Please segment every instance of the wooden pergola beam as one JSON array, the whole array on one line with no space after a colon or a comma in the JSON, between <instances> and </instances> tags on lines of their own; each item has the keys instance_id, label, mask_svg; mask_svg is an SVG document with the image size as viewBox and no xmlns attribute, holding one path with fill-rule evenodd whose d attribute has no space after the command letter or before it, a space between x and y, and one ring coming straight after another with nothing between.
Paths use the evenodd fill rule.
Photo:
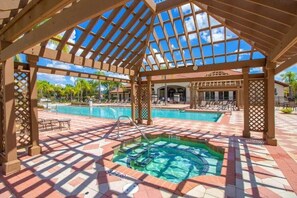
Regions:
<instances>
[{"instance_id":1,"label":"wooden pergola beam","mask_svg":"<svg viewBox=\"0 0 297 198\"><path fill-rule=\"evenodd\" d=\"M185 4L190 3L190 0L172 0L168 1L165 1L161 2L156 5L156 13L158 13L169 10L173 8L178 7Z\"/></svg>"},{"instance_id":2,"label":"wooden pergola beam","mask_svg":"<svg viewBox=\"0 0 297 198\"><path fill-rule=\"evenodd\" d=\"M212 64L198 67L197 70L194 70L194 66L183 67L170 69L153 71L141 72L139 74L141 77L146 76L154 76L170 74L190 73L197 72L215 71L219 70L236 69L240 69L244 67L261 67L265 66L266 60L267 59L260 59L256 60L253 60L236 62L226 63L216 64Z\"/></svg>"},{"instance_id":3,"label":"wooden pergola beam","mask_svg":"<svg viewBox=\"0 0 297 198\"><path fill-rule=\"evenodd\" d=\"M294 65L295 64L297 64L297 55L296 55L292 57L291 58L284 62L275 69L275 74L277 74L286 69Z\"/></svg>"},{"instance_id":4,"label":"wooden pergola beam","mask_svg":"<svg viewBox=\"0 0 297 198\"><path fill-rule=\"evenodd\" d=\"M23 34L29 31L35 26L40 23L44 20L53 15L58 11L62 9L66 6L74 1L75 0L33 0L27 5L6 25L0 30L1 39L0 40L10 41L11 42L13 41Z\"/></svg>"},{"instance_id":5,"label":"wooden pergola beam","mask_svg":"<svg viewBox=\"0 0 297 198\"><path fill-rule=\"evenodd\" d=\"M275 10L280 11L284 13L289 14L293 16L297 16L297 11L296 13L297 7L297 3L296 1L292 1L288 0L287 1L283 0L245 0L251 2L252 2L259 5L265 6L269 8L271 8Z\"/></svg>"},{"instance_id":6,"label":"wooden pergola beam","mask_svg":"<svg viewBox=\"0 0 297 198\"><path fill-rule=\"evenodd\" d=\"M38 73L50 74L55 75L69 76L71 77L84 78L98 80L111 81L118 82L129 83L130 81L129 79L125 79L116 77L113 77L95 74L83 72L73 71L62 69L55 68L51 67L47 67L38 65L36 67ZM16 70L29 71L30 66L27 64L16 62L14 64Z\"/></svg>"},{"instance_id":7,"label":"wooden pergola beam","mask_svg":"<svg viewBox=\"0 0 297 198\"><path fill-rule=\"evenodd\" d=\"M144 0L144 4L145 3L147 7L149 7L152 12L155 13L156 11L156 3L152 0Z\"/></svg>"},{"instance_id":8,"label":"wooden pergola beam","mask_svg":"<svg viewBox=\"0 0 297 198\"><path fill-rule=\"evenodd\" d=\"M283 38L279 43L273 50L269 55L268 58L271 62L276 62L278 58L279 58L283 55L292 47L296 44L297 44L297 18L295 24L291 29Z\"/></svg>"},{"instance_id":9,"label":"wooden pergola beam","mask_svg":"<svg viewBox=\"0 0 297 198\"><path fill-rule=\"evenodd\" d=\"M53 60L55 60L76 65L87 67L89 67L101 70L111 72L133 76L135 72L134 71L134 70L122 68L123 67L118 67L113 65L102 62L97 61L83 57L79 56L76 56L72 54L65 53L65 52L48 49L44 47L38 46L34 46L36 47L30 48L28 49L23 52L24 54L33 55Z\"/></svg>"},{"instance_id":10,"label":"wooden pergola beam","mask_svg":"<svg viewBox=\"0 0 297 198\"><path fill-rule=\"evenodd\" d=\"M169 78L162 80L152 80L152 83L156 84L171 83L189 82L204 81L212 81L229 80L236 80L243 79L243 75L241 74L237 75L233 75L223 76L205 77L186 78L179 78L167 79ZM263 78L264 76L264 74L262 73L258 74L249 74L249 77L252 78ZM146 83L146 81L143 81L143 83Z\"/></svg>"},{"instance_id":11,"label":"wooden pergola beam","mask_svg":"<svg viewBox=\"0 0 297 198\"><path fill-rule=\"evenodd\" d=\"M3 61L15 55L48 39L76 25L89 19L100 15L106 11L116 8L126 3L129 0L82 0L77 3L66 9L54 16L49 20L41 26L25 35L21 38L0 52L0 61Z\"/></svg>"}]
</instances>

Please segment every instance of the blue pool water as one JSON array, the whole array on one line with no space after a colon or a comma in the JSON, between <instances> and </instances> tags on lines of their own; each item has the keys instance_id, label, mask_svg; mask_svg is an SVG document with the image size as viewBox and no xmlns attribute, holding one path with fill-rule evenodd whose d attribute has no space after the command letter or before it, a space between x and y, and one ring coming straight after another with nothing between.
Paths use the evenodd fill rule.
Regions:
<instances>
[{"instance_id":1,"label":"blue pool water","mask_svg":"<svg viewBox=\"0 0 297 198\"><path fill-rule=\"evenodd\" d=\"M159 137L150 141L150 146L148 147L147 143L144 139L139 143L133 143L129 145L123 146L119 149L115 150L115 154L113 158L113 162L130 168L174 183L178 183L187 179L201 175L220 175L223 161L223 153L219 153L211 149L207 145L196 142L191 142L182 140Z\"/></svg>"},{"instance_id":2,"label":"blue pool water","mask_svg":"<svg viewBox=\"0 0 297 198\"><path fill-rule=\"evenodd\" d=\"M120 116L122 115L131 116L131 108L129 107L118 107L102 106L92 107L68 106L57 106L57 112L62 113L77 115L89 116L105 118L112 119L116 119ZM221 114L222 113L197 112L186 112L178 110L164 109L153 108L152 114L153 118L170 118L174 119L193 120L206 121L211 122L215 122L220 118Z\"/></svg>"}]
</instances>

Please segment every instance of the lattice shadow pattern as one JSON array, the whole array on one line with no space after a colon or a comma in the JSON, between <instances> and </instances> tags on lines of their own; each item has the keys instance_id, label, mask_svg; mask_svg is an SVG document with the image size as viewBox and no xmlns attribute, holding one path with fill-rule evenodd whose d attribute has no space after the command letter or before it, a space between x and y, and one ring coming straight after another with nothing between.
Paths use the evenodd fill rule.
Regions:
<instances>
[{"instance_id":1,"label":"lattice shadow pattern","mask_svg":"<svg viewBox=\"0 0 297 198\"><path fill-rule=\"evenodd\" d=\"M149 97L147 85L139 85L136 90L136 97L137 95L135 102L135 111L136 111L135 115L136 119L147 120L148 120L148 97ZM139 108L142 111L140 112L139 113ZM140 116L142 117L139 117Z\"/></svg>"},{"instance_id":2,"label":"lattice shadow pattern","mask_svg":"<svg viewBox=\"0 0 297 198\"><path fill-rule=\"evenodd\" d=\"M264 132L266 127L265 128L266 114L266 106L265 102L266 96L266 91L265 82L262 78L261 80L249 80L249 127L251 131L253 131Z\"/></svg>"}]
</instances>

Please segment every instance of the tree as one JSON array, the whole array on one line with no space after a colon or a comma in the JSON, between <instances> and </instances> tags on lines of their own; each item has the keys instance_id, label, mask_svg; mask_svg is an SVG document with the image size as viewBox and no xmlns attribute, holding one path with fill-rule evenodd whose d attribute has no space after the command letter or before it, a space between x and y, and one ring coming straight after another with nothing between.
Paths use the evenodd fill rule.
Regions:
<instances>
[{"instance_id":1,"label":"tree","mask_svg":"<svg viewBox=\"0 0 297 198\"><path fill-rule=\"evenodd\" d=\"M68 83L64 89L65 89L65 92L67 100L71 99L70 100L71 102L73 99L73 95L75 94L75 90L73 85L70 85Z\"/></svg>"},{"instance_id":2,"label":"tree","mask_svg":"<svg viewBox=\"0 0 297 198\"><path fill-rule=\"evenodd\" d=\"M38 80L37 83L38 97L41 98L45 97L49 98L54 91L54 86L48 82L44 80L40 81L42 80Z\"/></svg>"},{"instance_id":3,"label":"tree","mask_svg":"<svg viewBox=\"0 0 297 198\"><path fill-rule=\"evenodd\" d=\"M99 93L99 100L101 103L101 83L104 81L98 80L99 84L98 86L100 87L98 89ZM105 75L105 73L104 72L99 70L100 71L95 72L95 74L100 75Z\"/></svg>"},{"instance_id":4,"label":"tree","mask_svg":"<svg viewBox=\"0 0 297 198\"><path fill-rule=\"evenodd\" d=\"M75 83L75 90L78 97L78 101L83 102L83 96L84 92L86 95L87 93L90 89L90 85L89 82L84 79L80 79L80 78L76 80Z\"/></svg>"},{"instance_id":5,"label":"tree","mask_svg":"<svg viewBox=\"0 0 297 198\"><path fill-rule=\"evenodd\" d=\"M293 96L292 87L294 82L296 81L296 73L289 71L283 74L281 74L282 80L289 84L289 98L291 98L292 100Z\"/></svg>"}]
</instances>

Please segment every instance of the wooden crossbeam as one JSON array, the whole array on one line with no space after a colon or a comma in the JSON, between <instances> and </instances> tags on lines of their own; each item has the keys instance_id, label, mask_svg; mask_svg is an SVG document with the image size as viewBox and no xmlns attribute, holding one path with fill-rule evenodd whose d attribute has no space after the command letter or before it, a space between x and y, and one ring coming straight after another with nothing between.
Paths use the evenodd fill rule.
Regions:
<instances>
[{"instance_id":1,"label":"wooden crossbeam","mask_svg":"<svg viewBox=\"0 0 297 198\"><path fill-rule=\"evenodd\" d=\"M178 7L185 4L190 3L190 0L172 0L168 1L165 1L161 2L156 5L156 13L158 13L169 10L173 8Z\"/></svg>"},{"instance_id":2,"label":"wooden crossbeam","mask_svg":"<svg viewBox=\"0 0 297 198\"><path fill-rule=\"evenodd\" d=\"M156 3L152 0L144 0L144 2L147 6L148 7L149 7L152 12L155 13L156 11Z\"/></svg>"},{"instance_id":3,"label":"wooden crossbeam","mask_svg":"<svg viewBox=\"0 0 297 198\"><path fill-rule=\"evenodd\" d=\"M275 69L275 74L277 74L286 69L294 65L295 64L297 64L297 55L296 55L292 57L291 58L284 62Z\"/></svg>"},{"instance_id":4,"label":"wooden crossbeam","mask_svg":"<svg viewBox=\"0 0 297 198\"><path fill-rule=\"evenodd\" d=\"M286 26L290 27L295 24L291 20L293 16L289 15L286 13L281 12L278 10L271 10L271 8L264 6L260 4L256 4L248 1L228 0L212 0L210 1L215 1L220 3L220 6L225 5L231 8L231 6L234 12L240 11L245 13L249 13L250 18L251 17L257 17L258 20L267 19L267 22L271 21L272 22L281 24L285 26ZM284 4L282 2L278 2L278 5Z\"/></svg>"},{"instance_id":5,"label":"wooden crossbeam","mask_svg":"<svg viewBox=\"0 0 297 198\"><path fill-rule=\"evenodd\" d=\"M275 47L271 53L269 54L268 59L272 62L276 62L278 58L279 58L283 55L292 47L296 44L297 44L297 19L294 21L296 21L295 25L291 29L283 38L280 43L276 46Z\"/></svg>"},{"instance_id":6,"label":"wooden crossbeam","mask_svg":"<svg viewBox=\"0 0 297 198\"><path fill-rule=\"evenodd\" d=\"M32 0L29 4L24 7L11 21L0 30L1 39L0 40L10 41L11 42L13 41L23 34L29 31L35 26L44 20L53 15L58 11L62 9L67 5L73 2L75 0Z\"/></svg>"},{"instance_id":7,"label":"wooden crossbeam","mask_svg":"<svg viewBox=\"0 0 297 198\"><path fill-rule=\"evenodd\" d=\"M0 60L1 62L23 51L40 43L45 40L49 39L53 36L57 34L91 18L98 16L107 11L125 4L128 0L82 0L77 3L66 9L54 16L44 24L25 35L21 38L0 52Z\"/></svg>"},{"instance_id":8,"label":"wooden crossbeam","mask_svg":"<svg viewBox=\"0 0 297 198\"><path fill-rule=\"evenodd\" d=\"M112 49L117 45L118 45L118 49L114 52L111 59L114 60L121 52L121 51L125 49L126 52L129 52L126 47L132 37L133 36L137 33L142 26L146 24L147 21L151 15L151 11L150 13L149 11L131 32L131 29L135 23L139 20L141 16L145 11L147 9L146 6L142 6L138 13L134 16L132 20L122 31L115 41L113 42L108 50L108 52ZM117 65L124 59L123 52L121 56L115 62L114 64ZM119 47L119 45L120 41L126 36L124 35L128 35L127 40L126 38ZM128 39L129 38L130 36L130 39Z\"/></svg>"},{"instance_id":9,"label":"wooden crossbeam","mask_svg":"<svg viewBox=\"0 0 297 198\"><path fill-rule=\"evenodd\" d=\"M284 13L289 14L293 16L297 16L297 11L296 13L297 7L297 3L296 1L286 0L245 0L259 5L265 6L274 10L276 10Z\"/></svg>"},{"instance_id":10,"label":"wooden crossbeam","mask_svg":"<svg viewBox=\"0 0 297 198\"><path fill-rule=\"evenodd\" d=\"M82 66L87 67L89 67L105 71L115 72L116 73L128 75L134 75L134 70L122 68L102 62L94 61L96 60L89 59L71 54L65 53L61 51L59 51L48 49L44 47L38 46L31 48L28 49L23 52L25 54L34 55L45 58L53 60L55 60L63 62Z\"/></svg>"},{"instance_id":11,"label":"wooden crossbeam","mask_svg":"<svg viewBox=\"0 0 297 198\"><path fill-rule=\"evenodd\" d=\"M95 74L83 72L73 71L69 70L61 69L51 67L47 67L38 65L33 67L37 68L37 72L40 73L56 75L68 76L80 78L84 78L98 80L111 81L118 82L129 83L130 81L131 80L121 78L108 76ZM29 71L29 65L24 63L14 62L15 69L23 71Z\"/></svg>"},{"instance_id":12,"label":"wooden crossbeam","mask_svg":"<svg viewBox=\"0 0 297 198\"><path fill-rule=\"evenodd\" d=\"M89 22L89 23L87 27L84 30L82 34L78 40L75 44L73 48L71 49L70 53L72 54L76 54L76 53L81 45L96 24L100 17L98 16L94 18Z\"/></svg>"},{"instance_id":13,"label":"wooden crossbeam","mask_svg":"<svg viewBox=\"0 0 297 198\"><path fill-rule=\"evenodd\" d=\"M96 34L92 39L87 45L85 49L83 51L80 56L86 57L89 52L90 52L92 48L101 37L102 35L106 30L111 23L112 21L117 15L120 11L122 6L113 10L109 17L105 20L103 25L102 26ZM95 56L94 52L92 55L93 56Z\"/></svg>"},{"instance_id":14,"label":"wooden crossbeam","mask_svg":"<svg viewBox=\"0 0 297 198\"><path fill-rule=\"evenodd\" d=\"M190 73L197 72L214 71L221 70L236 69L240 69L244 67L261 67L265 66L266 60L267 59L260 59L256 60L252 60L236 62L227 63L213 64L203 66L199 66L195 72L194 67L194 66L183 67L170 69L154 71L140 72L139 74L141 77L146 76L154 76L170 74Z\"/></svg>"}]
</instances>

